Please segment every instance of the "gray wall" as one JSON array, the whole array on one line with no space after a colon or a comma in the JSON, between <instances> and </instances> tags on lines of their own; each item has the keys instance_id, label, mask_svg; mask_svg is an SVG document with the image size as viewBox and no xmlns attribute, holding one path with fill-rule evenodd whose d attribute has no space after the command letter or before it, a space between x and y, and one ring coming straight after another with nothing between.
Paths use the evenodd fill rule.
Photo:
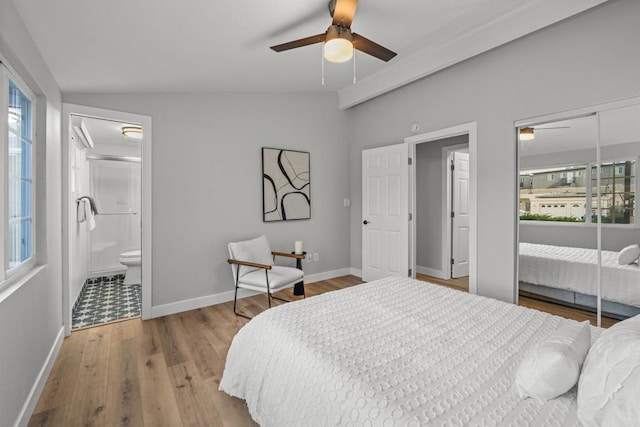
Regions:
<instances>
[{"instance_id":1,"label":"gray wall","mask_svg":"<svg viewBox=\"0 0 640 427\"><path fill-rule=\"evenodd\" d=\"M416 145L416 157L415 161L416 173L416 253L417 269L420 273L420 267L441 271L446 267L442 265L442 254L444 242L442 234L443 224L443 196L446 190L446 182L443 172L442 158L443 154L443 147L468 143L468 135L464 135Z\"/></svg>"},{"instance_id":2,"label":"gray wall","mask_svg":"<svg viewBox=\"0 0 640 427\"><path fill-rule=\"evenodd\" d=\"M30 37L11 1L1 0L0 5L0 53L37 95L36 117L37 135L35 144L37 168L36 181L38 187L36 195L37 210L36 227L37 238L36 247L38 267L34 274L12 286L0 290L0 376L0 425L5 426L18 422L23 408L26 412L22 421L28 420L33 406L25 406L36 402L39 390L35 389L39 375L57 338L61 338L63 333L61 306L61 219L60 90ZM33 389L36 393L30 396Z\"/></svg>"},{"instance_id":3,"label":"gray wall","mask_svg":"<svg viewBox=\"0 0 640 427\"><path fill-rule=\"evenodd\" d=\"M419 121L425 132L473 121L478 123L478 271L477 284L479 294L513 302L515 291L516 189L516 156L514 121L522 119L640 95L640 25L640 3L636 0L612 0L582 14L454 66L436 74L353 108L354 138L351 157L352 214L351 219L351 258L353 267L360 268L362 255L361 219L361 150L401 142L408 136L411 121Z\"/></svg>"},{"instance_id":4,"label":"gray wall","mask_svg":"<svg viewBox=\"0 0 640 427\"><path fill-rule=\"evenodd\" d=\"M153 307L234 290L230 268L227 263L227 243L263 234L267 236L274 250L293 250L294 240L303 240L306 251L320 252L320 262L303 264L306 275L349 267L349 208L343 207L343 199L350 197L349 181L348 114L337 109L337 95L313 94L204 94L182 95L159 94L104 95L94 94L72 94L63 96L65 102L147 115L153 118L153 167ZM262 223L262 192L261 147L287 148L311 152L311 183L312 219L279 223Z\"/></svg>"},{"instance_id":5,"label":"gray wall","mask_svg":"<svg viewBox=\"0 0 640 427\"><path fill-rule=\"evenodd\" d=\"M592 148L587 148L579 150L551 153L521 156L520 161L520 169L529 169L542 168L583 163L595 163L597 159L597 150L595 146Z\"/></svg>"}]
</instances>

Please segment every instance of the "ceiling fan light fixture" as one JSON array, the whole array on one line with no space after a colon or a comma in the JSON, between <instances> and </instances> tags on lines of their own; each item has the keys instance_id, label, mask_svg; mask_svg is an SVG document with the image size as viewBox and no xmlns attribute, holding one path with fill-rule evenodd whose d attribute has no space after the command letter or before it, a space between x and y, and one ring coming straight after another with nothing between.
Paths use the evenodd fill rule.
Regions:
<instances>
[{"instance_id":1,"label":"ceiling fan light fixture","mask_svg":"<svg viewBox=\"0 0 640 427\"><path fill-rule=\"evenodd\" d=\"M323 50L325 59L331 62L340 63L350 60L353 56L353 42L351 33L348 29L338 25L333 25L328 28L326 35L326 38Z\"/></svg>"},{"instance_id":2,"label":"ceiling fan light fixture","mask_svg":"<svg viewBox=\"0 0 640 427\"><path fill-rule=\"evenodd\" d=\"M519 132L519 136L521 141L529 141L534 139L534 129L531 127L522 127Z\"/></svg>"},{"instance_id":3,"label":"ceiling fan light fixture","mask_svg":"<svg viewBox=\"0 0 640 427\"><path fill-rule=\"evenodd\" d=\"M122 134L127 137L135 139L142 139L142 127L140 126L133 126L129 125L131 126L123 126L122 129Z\"/></svg>"}]
</instances>

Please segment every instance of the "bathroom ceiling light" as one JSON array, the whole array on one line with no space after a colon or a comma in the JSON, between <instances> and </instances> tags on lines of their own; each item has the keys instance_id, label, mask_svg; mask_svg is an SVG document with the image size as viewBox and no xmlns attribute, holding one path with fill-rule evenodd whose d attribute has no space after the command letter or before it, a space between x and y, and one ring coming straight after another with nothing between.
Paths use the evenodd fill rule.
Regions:
<instances>
[{"instance_id":1,"label":"bathroom ceiling light","mask_svg":"<svg viewBox=\"0 0 640 427\"><path fill-rule=\"evenodd\" d=\"M519 137L520 136L520 141L526 141L533 140L535 136L534 135L534 128L532 127L524 127L520 129Z\"/></svg>"},{"instance_id":2,"label":"bathroom ceiling light","mask_svg":"<svg viewBox=\"0 0 640 427\"><path fill-rule=\"evenodd\" d=\"M122 129L122 134L127 137L135 139L142 139L142 127L140 126L135 126L132 125L128 126L123 126Z\"/></svg>"}]
</instances>

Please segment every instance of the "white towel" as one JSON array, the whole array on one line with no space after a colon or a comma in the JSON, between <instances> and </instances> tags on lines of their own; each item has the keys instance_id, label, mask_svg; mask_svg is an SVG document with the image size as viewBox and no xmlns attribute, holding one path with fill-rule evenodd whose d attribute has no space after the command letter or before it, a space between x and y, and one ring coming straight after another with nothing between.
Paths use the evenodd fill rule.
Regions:
<instances>
[{"instance_id":1,"label":"white towel","mask_svg":"<svg viewBox=\"0 0 640 427\"><path fill-rule=\"evenodd\" d=\"M92 210L91 209L90 201L87 199L82 199L84 206L84 213L86 220L86 228L87 232L90 232L94 230L96 225L94 215Z\"/></svg>"},{"instance_id":2,"label":"white towel","mask_svg":"<svg viewBox=\"0 0 640 427\"><path fill-rule=\"evenodd\" d=\"M85 205L88 200L86 199L80 199L77 203L77 223L81 223L86 221L86 217L85 212L86 207Z\"/></svg>"}]
</instances>

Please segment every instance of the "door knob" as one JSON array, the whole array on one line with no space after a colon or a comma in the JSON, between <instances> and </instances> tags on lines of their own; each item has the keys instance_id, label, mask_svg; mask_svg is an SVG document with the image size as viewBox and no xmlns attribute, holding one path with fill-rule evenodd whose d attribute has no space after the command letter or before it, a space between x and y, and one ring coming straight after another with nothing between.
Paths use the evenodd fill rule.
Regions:
<instances>
[{"instance_id":1,"label":"door knob","mask_svg":"<svg viewBox=\"0 0 640 427\"><path fill-rule=\"evenodd\" d=\"M365 225L367 225L369 222L370 221L364 220L363 223Z\"/></svg>"}]
</instances>

